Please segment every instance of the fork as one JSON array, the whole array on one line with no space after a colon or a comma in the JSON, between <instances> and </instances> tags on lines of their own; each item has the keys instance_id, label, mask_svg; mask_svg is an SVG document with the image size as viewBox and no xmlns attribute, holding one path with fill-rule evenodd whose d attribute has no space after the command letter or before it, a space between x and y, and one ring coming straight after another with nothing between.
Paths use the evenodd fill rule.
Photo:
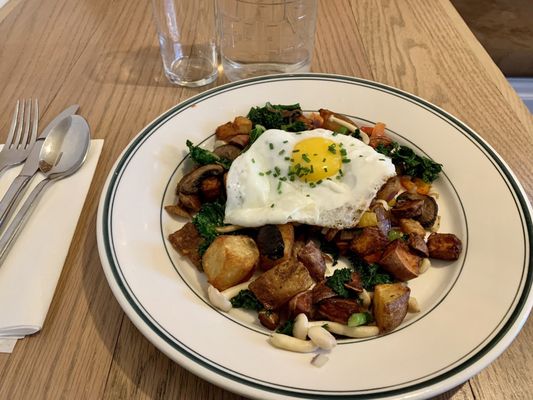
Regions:
<instances>
[{"instance_id":1,"label":"fork","mask_svg":"<svg viewBox=\"0 0 533 400\"><path fill-rule=\"evenodd\" d=\"M0 173L10 167L20 164L26 160L36 140L38 128L39 111L37 99L26 99L28 100L17 101L15 110L6 143L0 152Z\"/></svg>"}]
</instances>

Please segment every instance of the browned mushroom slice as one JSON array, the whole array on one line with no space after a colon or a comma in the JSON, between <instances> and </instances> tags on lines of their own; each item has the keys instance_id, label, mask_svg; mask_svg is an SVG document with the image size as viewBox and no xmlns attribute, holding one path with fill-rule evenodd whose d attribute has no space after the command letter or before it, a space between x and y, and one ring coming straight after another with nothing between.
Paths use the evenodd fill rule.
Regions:
<instances>
[{"instance_id":1,"label":"browned mushroom slice","mask_svg":"<svg viewBox=\"0 0 533 400\"><path fill-rule=\"evenodd\" d=\"M257 235L256 240L260 253L260 266L263 270L267 270L279 264L288 260L292 253L294 241L294 228L292 224L284 224L282 225L267 225L260 228Z\"/></svg>"},{"instance_id":2,"label":"browned mushroom slice","mask_svg":"<svg viewBox=\"0 0 533 400\"><path fill-rule=\"evenodd\" d=\"M179 217L190 218L191 216L189 212L185 209L179 205L168 205L164 207L167 212L171 215L177 216Z\"/></svg>"},{"instance_id":3,"label":"browned mushroom slice","mask_svg":"<svg viewBox=\"0 0 533 400\"><path fill-rule=\"evenodd\" d=\"M321 251L314 241L310 240L298 251L297 257L300 262L301 261L308 270L312 278L317 282L323 281L326 269L326 265L324 257Z\"/></svg>"},{"instance_id":4,"label":"browned mushroom slice","mask_svg":"<svg viewBox=\"0 0 533 400\"><path fill-rule=\"evenodd\" d=\"M180 181L177 186L177 193L190 194L198 194L200 190L202 181L207 178L214 176L218 176L224 174L224 169L221 165L215 164L208 164L199 167L185 175Z\"/></svg>"},{"instance_id":5,"label":"browned mushroom slice","mask_svg":"<svg viewBox=\"0 0 533 400\"><path fill-rule=\"evenodd\" d=\"M419 221L422 226L426 228L431 227L434 223L438 214L438 206L434 198L430 196L407 192L405 192L398 196L396 204L392 209L393 215L397 218L411 218Z\"/></svg>"},{"instance_id":6,"label":"browned mushroom slice","mask_svg":"<svg viewBox=\"0 0 533 400\"><path fill-rule=\"evenodd\" d=\"M218 147L214 149L213 153L218 156L225 159L232 161L236 158L241 154L242 150L241 148L231 144L226 144Z\"/></svg>"},{"instance_id":7,"label":"browned mushroom slice","mask_svg":"<svg viewBox=\"0 0 533 400\"><path fill-rule=\"evenodd\" d=\"M402 186L399 177L395 176L388 179L386 183L380 188L376 195L376 199L383 200L387 202L387 203L394 199L397 194L402 190Z\"/></svg>"},{"instance_id":8,"label":"browned mushroom slice","mask_svg":"<svg viewBox=\"0 0 533 400\"><path fill-rule=\"evenodd\" d=\"M458 259L462 250L462 243L460 239L454 234L437 233L432 233L428 238L427 244L429 253L429 257L444 260L453 261Z\"/></svg>"},{"instance_id":9,"label":"browned mushroom slice","mask_svg":"<svg viewBox=\"0 0 533 400\"><path fill-rule=\"evenodd\" d=\"M240 134L234 136L230 138L229 143L230 144L240 148L243 149L247 146L250 140L250 138L249 134Z\"/></svg>"},{"instance_id":10,"label":"browned mushroom slice","mask_svg":"<svg viewBox=\"0 0 533 400\"><path fill-rule=\"evenodd\" d=\"M297 294L310 288L314 283L308 271L303 264L295 260L290 260L286 262L275 266L262 274L254 281L250 283L249 288L263 305L268 309L276 309L286 303Z\"/></svg>"},{"instance_id":11,"label":"browned mushroom slice","mask_svg":"<svg viewBox=\"0 0 533 400\"><path fill-rule=\"evenodd\" d=\"M168 239L174 248L183 256L189 258L194 265L202 272L201 256L198 252L198 248L203 241L198 231L192 222L188 222L179 230L169 235Z\"/></svg>"},{"instance_id":12,"label":"browned mushroom slice","mask_svg":"<svg viewBox=\"0 0 533 400\"><path fill-rule=\"evenodd\" d=\"M362 256L378 252L384 249L388 242L387 238L381 231L378 227L366 227L362 229L361 233L354 238L350 245L350 249L356 253Z\"/></svg>"},{"instance_id":13,"label":"browned mushroom slice","mask_svg":"<svg viewBox=\"0 0 533 400\"><path fill-rule=\"evenodd\" d=\"M201 202L200 197L196 194L191 194L179 193L178 196L178 205L192 212L197 212L200 210L201 206Z\"/></svg>"},{"instance_id":14,"label":"browned mushroom slice","mask_svg":"<svg viewBox=\"0 0 533 400\"><path fill-rule=\"evenodd\" d=\"M380 265L397 279L401 281L406 281L415 278L419 275L419 269L420 257L412 253L407 245L403 240L399 239L390 243L385 250L379 262Z\"/></svg>"},{"instance_id":15,"label":"browned mushroom slice","mask_svg":"<svg viewBox=\"0 0 533 400\"><path fill-rule=\"evenodd\" d=\"M318 314L323 318L329 321L336 322L343 324L347 324L348 318L354 313L359 312L361 308L357 300L353 299L331 298L323 301L319 304L318 310Z\"/></svg>"},{"instance_id":16,"label":"browned mushroom slice","mask_svg":"<svg viewBox=\"0 0 533 400\"><path fill-rule=\"evenodd\" d=\"M428 257L429 254L427 245L424 239L424 237L417 234L411 233L408 237L407 242L408 246L418 255L422 257Z\"/></svg>"}]
</instances>

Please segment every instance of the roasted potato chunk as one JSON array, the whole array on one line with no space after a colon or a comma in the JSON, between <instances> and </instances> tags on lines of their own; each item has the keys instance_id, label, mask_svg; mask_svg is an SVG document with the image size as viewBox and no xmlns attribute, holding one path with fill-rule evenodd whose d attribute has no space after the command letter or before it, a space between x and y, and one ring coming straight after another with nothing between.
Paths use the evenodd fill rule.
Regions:
<instances>
[{"instance_id":1,"label":"roasted potato chunk","mask_svg":"<svg viewBox=\"0 0 533 400\"><path fill-rule=\"evenodd\" d=\"M362 232L354 238L350 245L350 249L356 253L362 256L382 251L388 243L388 239L381 231L378 227L367 227L362 229Z\"/></svg>"},{"instance_id":2,"label":"roasted potato chunk","mask_svg":"<svg viewBox=\"0 0 533 400\"><path fill-rule=\"evenodd\" d=\"M405 317L407 312L410 293L410 289L405 285L401 283L396 283L392 284L382 284L376 285L374 290L373 307L375 322L382 333L390 331L398 327Z\"/></svg>"},{"instance_id":3,"label":"roasted potato chunk","mask_svg":"<svg viewBox=\"0 0 533 400\"><path fill-rule=\"evenodd\" d=\"M462 243L458 237L454 234L436 233L432 233L428 238L427 245L429 253L429 257L439 259L450 261L457 260L462 250Z\"/></svg>"},{"instance_id":4,"label":"roasted potato chunk","mask_svg":"<svg viewBox=\"0 0 533 400\"><path fill-rule=\"evenodd\" d=\"M207 276L209 283L220 291L236 285L244 281L250 277L258 263L259 257L259 251L254 241L249 237L241 235L221 235L216 238L207 249L202 258L203 269Z\"/></svg>"},{"instance_id":5,"label":"roasted potato chunk","mask_svg":"<svg viewBox=\"0 0 533 400\"><path fill-rule=\"evenodd\" d=\"M202 267L201 257L198 252L198 248L204 240L202 238L193 223L188 222L179 230L169 235L168 239L174 248L184 257L188 257L195 266L201 271Z\"/></svg>"},{"instance_id":6,"label":"roasted potato chunk","mask_svg":"<svg viewBox=\"0 0 533 400\"><path fill-rule=\"evenodd\" d=\"M249 288L267 309L277 309L289 301L294 296L310 288L314 283L308 271L302 263L295 260L290 260L284 263L279 264L265 272L255 280L249 284Z\"/></svg>"},{"instance_id":7,"label":"roasted potato chunk","mask_svg":"<svg viewBox=\"0 0 533 400\"><path fill-rule=\"evenodd\" d=\"M379 261L380 265L397 279L402 281L406 281L415 278L419 275L419 266L421 258L411 252L408 246L400 239L390 242Z\"/></svg>"}]
</instances>

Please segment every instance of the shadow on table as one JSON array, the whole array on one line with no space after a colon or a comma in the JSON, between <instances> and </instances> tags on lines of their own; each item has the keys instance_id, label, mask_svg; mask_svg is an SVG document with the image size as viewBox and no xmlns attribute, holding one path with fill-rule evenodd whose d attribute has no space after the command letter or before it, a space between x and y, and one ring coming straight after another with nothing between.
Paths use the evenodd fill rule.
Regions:
<instances>
[{"instance_id":1,"label":"shadow on table","mask_svg":"<svg viewBox=\"0 0 533 400\"><path fill-rule=\"evenodd\" d=\"M125 52L109 52L102 55L99 62L88 71L89 78L95 82L104 83L152 87L167 87L176 88L179 86L170 83L164 74L162 63L158 47L147 47ZM223 75L210 85L205 86L199 89L204 90L228 82Z\"/></svg>"}]
</instances>

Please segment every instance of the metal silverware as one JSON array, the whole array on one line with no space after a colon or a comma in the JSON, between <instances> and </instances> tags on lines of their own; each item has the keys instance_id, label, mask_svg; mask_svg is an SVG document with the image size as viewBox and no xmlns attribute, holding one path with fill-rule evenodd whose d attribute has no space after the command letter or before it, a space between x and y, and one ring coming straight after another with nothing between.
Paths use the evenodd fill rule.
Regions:
<instances>
[{"instance_id":1,"label":"metal silverware","mask_svg":"<svg viewBox=\"0 0 533 400\"><path fill-rule=\"evenodd\" d=\"M48 135L45 145L41 147L38 162L39 168L46 177L38 183L29 195L0 240L0 265L2 264L12 245L25 224L43 193L53 182L66 177L78 170L85 161L90 145L90 129L85 119L81 116L73 115L62 120Z\"/></svg>"},{"instance_id":2,"label":"metal silverware","mask_svg":"<svg viewBox=\"0 0 533 400\"><path fill-rule=\"evenodd\" d=\"M5 225L11 214L20 200L29 182L39 169L39 155L44 142L49 133L63 120L68 117L75 114L79 108L79 105L72 105L64 110L51 121L41 133L33 146L19 175L14 179L0 203L0 232Z\"/></svg>"}]
</instances>

